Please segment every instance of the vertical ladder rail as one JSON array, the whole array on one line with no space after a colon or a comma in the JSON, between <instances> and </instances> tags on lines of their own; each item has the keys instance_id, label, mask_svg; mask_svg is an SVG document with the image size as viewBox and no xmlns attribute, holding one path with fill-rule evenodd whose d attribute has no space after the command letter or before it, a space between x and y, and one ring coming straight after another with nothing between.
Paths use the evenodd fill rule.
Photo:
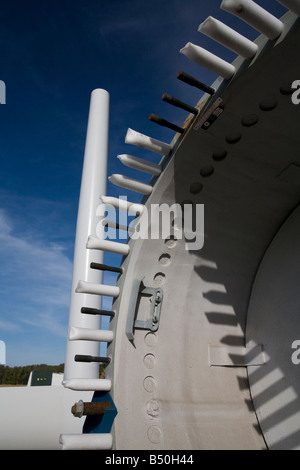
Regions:
<instances>
[{"instance_id":1,"label":"vertical ladder rail","mask_svg":"<svg viewBox=\"0 0 300 470\"><path fill-rule=\"evenodd\" d=\"M91 97L83 167L78 212L74 253L72 286L69 317L69 323L63 384L66 388L77 391L106 392L111 391L111 381L107 379L99 379L99 362L109 363L112 359L98 357L100 341L109 342L113 340L113 332L100 330L102 314L114 314L101 310L102 296L108 294L116 297L119 293L117 287L102 285L102 279L103 269L92 269L92 265L103 267L103 261L106 241L104 225L97 222L97 208L99 204L99 195L106 193L109 116L109 95L107 91L101 89L97 89L92 92ZM72 449L112 449L112 435L108 433L104 434L100 431L96 434L81 434L75 435L61 434L59 438L63 450ZM92 239L96 244L97 249L88 245L87 241ZM97 245L104 242L101 247Z\"/></svg>"},{"instance_id":2,"label":"vertical ladder rail","mask_svg":"<svg viewBox=\"0 0 300 470\"><path fill-rule=\"evenodd\" d=\"M91 251L86 246L89 236L96 236L97 219L96 214L100 194L106 194L108 137L109 111L109 93L102 89L97 89L92 92L91 96L83 167L79 203L78 212L74 255L72 288L69 317L69 331L72 327L87 328L99 331L101 317L97 315L82 315L81 308L86 307L97 309L101 309L101 297L76 292L76 288L80 280L98 284L102 283L102 271L90 269L91 262L103 263L103 250ZM99 343L92 341L72 341L68 338L67 342L64 379L66 384L73 379L98 379L99 370L97 363L81 363L74 360L75 354L81 354L97 356L99 352ZM98 226L97 233L98 239L100 230ZM102 234L104 239L104 227Z\"/></svg>"}]
</instances>

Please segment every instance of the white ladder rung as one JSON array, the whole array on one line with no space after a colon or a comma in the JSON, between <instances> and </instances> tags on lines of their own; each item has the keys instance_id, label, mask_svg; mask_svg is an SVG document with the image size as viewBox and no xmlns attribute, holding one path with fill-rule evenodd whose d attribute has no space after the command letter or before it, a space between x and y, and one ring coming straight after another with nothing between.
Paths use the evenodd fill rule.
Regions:
<instances>
[{"instance_id":1,"label":"white ladder rung","mask_svg":"<svg viewBox=\"0 0 300 470\"><path fill-rule=\"evenodd\" d=\"M117 156L117 157L125 166L148 173L153 175L158 176L160 175L162 170L161 165L153 163L137 157L130 155L126 154L122 154Z\"/></svg>"},{"instance_id":2,"label":"white ladder rung","mask_svg":"<svg viewBox=\"0 0 300 470\"><path fill-rule=\"evenodd\" d=\"M125 189L133 190L134 191L140 193L144 195L149 195L151 194L153 189L151 185L141 182L132 178L130 178L120 174L113 174L108 178L110 182L116 185Z\"/></svg>"},{"instance_id":3,"label":"white ladder rung","mask_svg":"<svg viewBox=\"0 0 300 470\"><path fill-rule=\"evenodd\" d=\"M259 48L256 44L226 25L220 21L210 16L199 26L198 31L202 33L220 43L224 46L245 58L253 58Z\"/></svg>"},{"instance_id":4,"label":"white ladder rung","mask_svg":"<svg viewBox=\"0 0 300 470\"><path fill-rule=\"evenodd\" d=\"M134 130L129 128L126 135L125 139L125 143L132 144L157 153L164 155L168 155L171 151L171 147L170 145L140 133Z\"/></svg>"},{"instance_id":5,"label":"white ladder rung","mask_svg":"<svg viewBox=\"0 0 300 470\"><path fill-rule=\"evenodd\" d=\"M126 211L129 213L135 214L138 213L142 214L142 213L144 209L144 205L136 203L133 203L124 199L112 197L105 196L101 196L100 199L101 200L103 204L110 205L116 209Z\"/></svg>"},{"instance_id":6,"label":"white ladder rung","mask_svg":"<svg viewBox=\"0 0 300 470\"><path fill-rule=\"evenodd\" d=\"M188 57L192 61L212 71L217 74L226 79L230 79L235 74L236 70L234 66L203 48L190 42L189 42L179 51Z\"/></svg>"},{"instance_id":7,"label":"white ladder rung","mask_svg":"<svg viewBox=\"0 0 300 470\"><path fill-rule=\"evenodd\" d=\"M83 328L72 326L71 327L69 333L69 339L70 341L81 340L91 341L108 342L108 343L113 341L114 335L113 331L107 330L96 330L88 328Z\"/></svg>"},{"instance_id":8,"label":"white ladder rung","mask_svg":"<svg viewBox=\"0 0 300 470\"><path fill-rule=\"evenodd\" d=\"M96 249L114 253L118 254L127 255L129 252L129 246L130 245L117 242L115 242L107 240L102 240L92 236L89 236L87 241L86 248L91 249Z\"/></svg>"},{"instance_id":9,"label":"white ladder rung","mask_svg":"<svg viewBox=\"0 0 300 470\"><path fill-rule=\"evenodd\" d=\"M281 21L266 10L251 0L223 0L221 5L221 9L231 13L238 17L260 32L265 35L270 39L274 40L279 37L283 29L283 24Z\"/></svg>"},{"instance_id":10,"label":"white ladder rung","mask_svg":"<svg viewBox=\"0 0 300 470\"><path fill-rule=\"evenodd\" d=\"M112 448L113 442L112 434L106 433L89 433L87 434L61 434L59 437L59 442L62 446L62 450L109 450Z\"/></svg>"},{"instance_id":11,"label":"white ladder rung","mask_svg":"<svg viewBox=\"0 0 300 470\"><path fill-rule=\"evenodd\" d=\"M107 379L100 379L80 378L75 378L67 380L66 380L62 382L64 387L72 390L79 391L110 391L111 389L111 380Z\"/></svg>"},{"instance_id":12,"label":"white ladder rung","mask_svg":"<svg viewBox=\"0 0 300 470\"><path fill-rule=\"evenodd\" d=\"M101 284L92 283L80 280L75 291L77 293L83 293L99 295L115 297L118 297L120 292L120 288L117 286L113 286Z\"/></svg>"}]
</instances>

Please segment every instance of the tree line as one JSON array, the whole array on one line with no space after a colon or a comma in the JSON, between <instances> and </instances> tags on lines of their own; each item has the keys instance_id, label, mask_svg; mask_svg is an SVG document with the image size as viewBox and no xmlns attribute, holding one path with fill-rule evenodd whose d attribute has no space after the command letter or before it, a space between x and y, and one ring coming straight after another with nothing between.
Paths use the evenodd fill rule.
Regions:
<instances>
[{"instance_id":1,"label":"tree line","mask_svg":"<svg viewBox=\"0 0 300 470\"><path fill-rule=\"evenodd\" d=\"M44 364L21 366L10 367L8 366L0 365L0 385L27 385L28 381L31 371L36 370L50 370L55 373L64 373L64 363L57 365L48 365ZM101 364L99 368L99 378L105 378L105 365Z\"/></svg>"},{"instance_id":2,"label":"tree line","mask_svg":"<svg viewBox=\"0 0 300 470\"><path fill-rule=\"evenodd\" d=\"M0 385L27 385L30 374L31 371L36 370L51 370L52 372L59 373L64 371L64 364L56 365L50 365L40 364L36 365L18 366L12 367L0 365Z\"/></svg>"}]
</instances>

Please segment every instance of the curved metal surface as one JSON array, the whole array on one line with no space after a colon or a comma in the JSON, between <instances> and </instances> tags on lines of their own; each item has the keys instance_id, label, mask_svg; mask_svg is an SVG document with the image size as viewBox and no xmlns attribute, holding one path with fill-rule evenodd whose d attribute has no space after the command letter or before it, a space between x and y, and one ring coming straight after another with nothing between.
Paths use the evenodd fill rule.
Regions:
<instances>
[{"instance_id":1,"label":"curved metal surface","mask_svg":"<svg viewBox=\"0 0 300 470\"><path fill-rule=\"evenodd\" d=\"M238 71L233 81L222 83L214 99L221 98L224 110L208 127L202 126L202 115L189 121L189 128L183 137L175 141L174 151L162 160L165 168L144 204L147 209L152 204L205 204L205 235L203 249L186 249L186 240L163 238L129 240L130 252L122 264L125 274L119 278L120 295L113 305L118 314L110 323L116 339L107 351L114 359L107 372L112 381L112 394L118 410L114 425L114 447L119 449L262 449L267 446L260 428L259 401L254 399L254 409L248 381L248 369L264 375L267 370L262 353L266 339L262 331L254 345L260 347L251 354L252 341L246 345L246 330L248 305L257 271L270 244L283 223L299 203L300 195L299 171L300 157L296 150L300 143L298 128L299 110L291 101L291 92L288 86L298 75L297 54L300 34L298 30L285 37L296 19L295 15L289 14L285 23L284 33L274 48L274 42L259 39L260 52L253 63L238 61ZM164 300L161 308L159 329L154 333L136 329L133 342L126 337L126 323L129 312L131 287L134 280L143 278L148 287L163 289ZM146 303L138 305L137 318L144 319L150 306ZM260 321L251 309L255 330L260 329ZM249 322L247 334L255 338ZM275 347L282 348L280 337ZM262 356L254 362L258 350ZM281 412L283 423L285 419L283 405Z\"/></svg>"},{"instance_id":2,"label":"curved metal surface","mask_svg":"<svg viewBox=\"0 0 300 470\"><path fill-rule=\"evenodd\" d=\"M300 402L299 393L300 387L298 370L297 351L294 352L293 343L299 339L299 293L300 273L299 266L300 244L300 206L298 206L277 233L265 254L258 271L253 287L249 304L246 335L248 344L253 347L257 342L263 343L266 362L263 367L249 366L249 380L251 393L260 424L269 448L279 450L300 448Z\"/></svg>"}]
</instances>

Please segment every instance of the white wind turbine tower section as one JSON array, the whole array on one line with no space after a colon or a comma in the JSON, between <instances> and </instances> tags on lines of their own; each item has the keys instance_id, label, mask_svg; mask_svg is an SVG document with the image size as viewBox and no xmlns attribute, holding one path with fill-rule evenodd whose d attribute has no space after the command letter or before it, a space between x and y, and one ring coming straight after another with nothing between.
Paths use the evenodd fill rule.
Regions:
<instances>
[{"instance_id":1,"label":"white wind turbine tower section","mask_svg":"<svg viewBox=\"0 0 300 470\"><path fill-rule=\"evenodd\" d=\"M148 119L177 132L170 144L129 128L124 142L154 153L158 161L154 163L126 152L117 156L124 166L151 175L150 184L119 174L113 174L108 178L115 186L144 195L138 204L106 195L109 94L103 90L94 90L91 99L77 225L64 383L63 404L72 394L94 392L91 403L77 402L74 417L82 417L84 405L90 411L103 396L113 408L92 414L102 416L99 426L91 430L85 421L82 434L61 430L60 441L63 449L169 450L226 449L300 449L300 387L299 374L291 358L296 354L291 347L298 344L300 297L300 160L299 107L292 103L293 81L299 80L300 0L279 0L290 10L279 19L251 0L222 0L221 8L249 25L261 34L255 41L251 41L220 21L210 16L199 26L199 31L239 55L232 64L198 45L188 42L179 52L199 65L215 72L219 76L210 87L181 70L176 78L202 91L198 103L193 107L166 93L161 99L190 113L181 127L153 114ZM98 222L98 203L135 215L147 216L153 206L178 204L189 209L178 219L168 220L169 234L159 237L131 237L126 244L104 239L104 226ZM193 249L183 237L176 238L177 228L198 205L205 206L204 246ZM102 265L104 251L124 255L120 267ZM120 273L115 286L102 285L102 269ZM104 294L114 298L111 312L101 310L101 298ZM107 358L97 357L100 341L108 343ZM109 330L100 330L100 315L110 316ZM117 229L138 234L137 225L129 226L119 223ZM98 362L106 363L106 379L99 379ZM150 219L149 228L156 228L159 224ZM0 415L6 411L0 399ZM15 433L17 425L12 425L10 432Z\"/></svg>"}]
</instances>

